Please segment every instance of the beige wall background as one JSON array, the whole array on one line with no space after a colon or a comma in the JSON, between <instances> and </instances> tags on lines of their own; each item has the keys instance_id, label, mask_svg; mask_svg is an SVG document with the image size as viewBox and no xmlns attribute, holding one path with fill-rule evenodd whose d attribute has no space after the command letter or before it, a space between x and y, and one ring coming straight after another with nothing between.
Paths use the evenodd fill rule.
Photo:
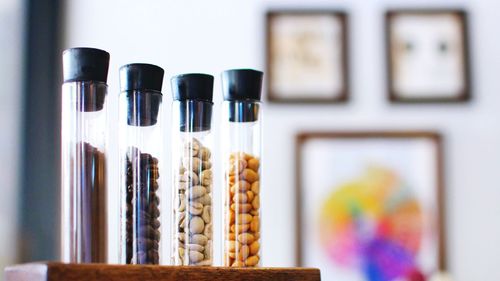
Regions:
<instances>
[{"instance_id":1,"label":"beige wall background","mask_svg":"<svg viewBox=\"0 0 500 281\"><path fill-rule=\"evenodd\" d=\"M318 0L314 1L274 0L237 1L227 0L195 1L71 0L66 3L66 26L64 47L91 46L102 48L112 53L109 79L111 104L117 104L119 66L133 62L149 62L165 67L166 75L164 87L166 116L165 123L169 124L171 93L168 79L175 74L187 72L203 72L216 74L215 99L216 104L221 102L219 73L224 69L241 67L264 68L264 12L269 8L292 8L297 7L343 9L349 14L350 34L351 101L345 105L285 105L267 104L264 129L265 177L263 181L264 265L269 266L294 266L295 218L294 146L296 133L305 130L436 130L444 135L446 186L446 220L449 269L456 281L487 280L500 280L500 269L498 262L500 247L500 179L500 37L498 29L500 25L500 2L495 0L385 0L377 1L355 0ZM388 9L399 7L461 7L469 11L469 18L473 87L473 102L459 105L390 105L386 99L384 12ZM111 189L110 214L117 214L119 192ZM111 231L112 243L109 247L116 262L118 252L117 231ZM111 125L112 158L116 159L116 126ZM118 179L117 170L113 170L110 185L113 189ZM113 230L118 230L118 217L113 215L110 224ZM117 123L117 107L111 109L112 125ZM165 146L169 150L169 127L167 126ZM163 216L167 223L170 219L165 210ZM219 129L215 123L214 132Z\"/></svg>"}]
</instances>

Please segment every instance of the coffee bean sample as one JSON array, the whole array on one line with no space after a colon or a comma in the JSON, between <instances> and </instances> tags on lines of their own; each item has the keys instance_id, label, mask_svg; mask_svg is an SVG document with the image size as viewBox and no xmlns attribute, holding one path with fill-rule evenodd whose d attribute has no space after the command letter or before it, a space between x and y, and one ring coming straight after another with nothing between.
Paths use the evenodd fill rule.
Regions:
<instances>
[{"instance_id":1,"label":"coffee bean sample","mask_svg":"<svg viewBox=\"0 0 500 281\"><path fill-rule=\"evenodd\" d=\"M173 249L173 263L176 265L189 265L210 266L213 262L213 246L212 239L213 235L212 224L212 197L213 173L211 169L212 164L211 159L211 151L200 140L193 138L182 143L182 152L178 164L175 168L176 178L174 188L176 204L174 207L174 218L175 226L173 236L174 236Z\"/></svg>"},{"instance_id":2,"label":"coffee bean sample","mask_svg":"<svg viewBox=\"0 0 500 281\"><path fill-rule=\"evenodd\" d=\"M71 173L72 189L68 191L79 196L72 196L68 206L71 213L69 217L68 225L79 230L69 237L68 244L73 245L67 253L71 261L82 263L91 263L106 262L106 247L107 249L106 237L106 162L104 153L97 148L86 142L81 142L76 145L74 152L74 158L71 162Z\"/></svg>"},{"instance_id":3,"label":"coffee bean sample","mask_svg":"<svg viewBox=\"0 0 500 281\"><path fill-rule=\"evenodd\" d=\"M159 209L160 200L158 195L159 183L159 176L158 159L147 153L143 153L137 148L131 147L126 156L126 167L125 206L125 212L123 221L125 224L125 256L127 264L159 264L160 222L160 207Z\"/></svg>"}]
</instances>

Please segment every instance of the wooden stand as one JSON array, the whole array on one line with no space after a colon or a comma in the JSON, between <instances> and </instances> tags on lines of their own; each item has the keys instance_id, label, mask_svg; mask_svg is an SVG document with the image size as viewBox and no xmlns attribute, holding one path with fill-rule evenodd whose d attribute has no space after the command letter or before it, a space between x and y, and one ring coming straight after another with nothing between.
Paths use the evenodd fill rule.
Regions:
<instances>
[{"instance_id":1,"label":"wooden stand","mask_svg":"<svg viewBox=\"0 0 500 281\"><path fill-rule=\"evenodd\" d=\"M131 265L76 264L68 264L47 262L49 263L38 263L18 265L5 268L5 281L215 281L219 280L230 281L321 281L319 269L309 268L237 268L215 267L155 266Z\"/></svg>"}]
</instances>

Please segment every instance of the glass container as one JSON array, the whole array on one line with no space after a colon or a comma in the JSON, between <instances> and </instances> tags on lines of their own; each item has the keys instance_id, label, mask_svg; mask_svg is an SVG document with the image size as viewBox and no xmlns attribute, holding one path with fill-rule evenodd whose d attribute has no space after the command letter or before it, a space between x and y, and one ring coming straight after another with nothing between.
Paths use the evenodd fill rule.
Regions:
<instances>
[{"instance_id":1,"label":"glass container","mask_svg":"<svg viewBox=\"0 0 500 281\"><path fill-rule=\"evenodd\" d=\"M160 177L165 175L162 170L164 166L162 150L163 145L162 106L162 95L161 91L164 73L163 69L157 66L148 64L128 64L120 68L119 125L120 177L119 181L121 198L120 229L120 260L122 264L160 264L162 260L161 216L161 181Z\"/></svg>"},{"instance_id":2,"label":"glass container","mask_svg":"<svg viewBox=\"0 0 500 281\"><path fill-rule=\"evenodd\" d=\"M61 254L63 262L80 263L98 263L107 262L106 201L106 161L107 77L109 62L109 54L101 50L89 48L74 48L63 51L63 70L64 82L62 86L61 170L62 195L61 193L62 212Z\"/></svg>"},{"instance_id":3,"label":"glass container","mask_svg":"<svg viewBox=\"0 0 500 281\"><path fill-rule=\"evenodd\" d=\"M222 134L222 162L224 173L224 239L223 260L224 266L241 267L256 267L261 265L261 225L260 198L262 139L262 115L260 99L263 73L259 71L247 69L226 70L222 75L222 81L224 101L222 111L222 124L221 128Z\"/></svg>"},{"instance_id":4,"label":"glass container","mask_svg":"<svg viewBox=\"0 0 500 281\"><path fill-rule=\"evenodd\" d=\"M172 140L173 200L173 226L172 265L188 265L211 266L213 262L213 236L212 197L213 187L212 156L213 140L211 132L211 127L213 84L213 76L202 74L184 74L173 77L171 81L174 101L172 108L173 115L172 132Z\"/></svg>"}]
</instances>

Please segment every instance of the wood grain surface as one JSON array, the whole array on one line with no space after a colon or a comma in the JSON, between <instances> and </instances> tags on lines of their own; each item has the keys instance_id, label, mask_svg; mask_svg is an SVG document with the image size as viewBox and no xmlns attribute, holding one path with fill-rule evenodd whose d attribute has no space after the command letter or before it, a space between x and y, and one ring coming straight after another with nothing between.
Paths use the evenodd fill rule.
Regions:
<instances>
[{"instance_id":1,"label":"wood grain surface","mask_svg":"<svg viewBox=\"0 0 500 281\"><path fill-rule=\"evenodd\" d=\"M320 273L319 269L309 268L237 268L215 267L191 267L169 266L125 265L81 264L43 263L34 263L11 266L5 269L5 281L123 281L178 281L185 280L214 281L218 280L231 281L236 280L245 281L320 281Z\"/></svg>"}]
</instances>

